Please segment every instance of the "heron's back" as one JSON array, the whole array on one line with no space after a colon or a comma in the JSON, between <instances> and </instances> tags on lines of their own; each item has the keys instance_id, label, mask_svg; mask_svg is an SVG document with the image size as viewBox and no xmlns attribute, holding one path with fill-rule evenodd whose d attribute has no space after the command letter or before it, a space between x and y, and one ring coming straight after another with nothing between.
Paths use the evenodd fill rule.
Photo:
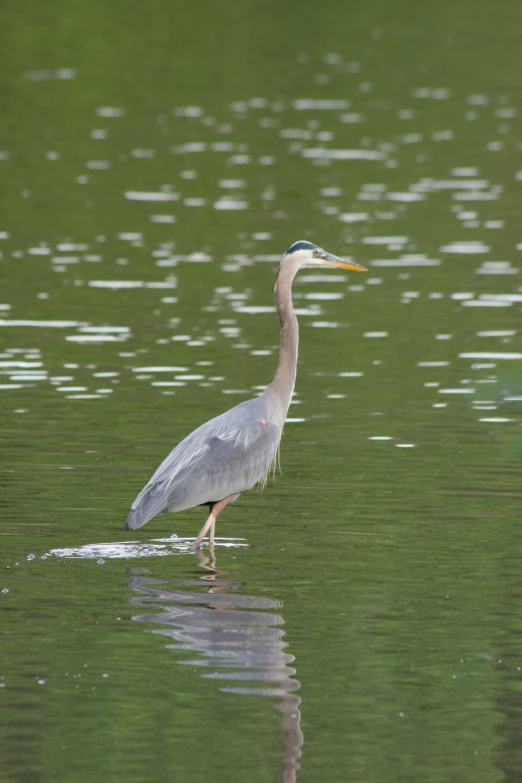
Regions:
<instances>
[{"instance_id":1,"label":"heron's back","mask_svg":"<svg viewBox=\"0 0 522 783\"><path fill-rule=\"evenodd\" d=\"M173 511L181 511L195 506L218 501L250 489L263 478L275 454L281 433L280 427L268 421L266 399L258 398L241 404L201 426L176 446L135 500L125 526L132 529L139 528L158 514Z\"/></svg>"}]
</instances>

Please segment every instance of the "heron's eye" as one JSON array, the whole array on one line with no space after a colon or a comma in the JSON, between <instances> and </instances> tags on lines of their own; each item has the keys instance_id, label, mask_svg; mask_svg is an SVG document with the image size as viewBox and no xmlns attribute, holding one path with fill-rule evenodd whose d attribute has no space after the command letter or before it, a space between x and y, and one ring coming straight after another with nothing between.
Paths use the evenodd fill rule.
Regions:
<instances>
[{"instance_id":1,"label":"heron's eye","mask_svg":"<svg viewBox=\"0 0 522 783\"><path fill-rule=\"evenodd\" d=\"M313 256L315 257L319 256L319 249L318 251L317 249L313 251Z\"/></svg>"}]
</instances>

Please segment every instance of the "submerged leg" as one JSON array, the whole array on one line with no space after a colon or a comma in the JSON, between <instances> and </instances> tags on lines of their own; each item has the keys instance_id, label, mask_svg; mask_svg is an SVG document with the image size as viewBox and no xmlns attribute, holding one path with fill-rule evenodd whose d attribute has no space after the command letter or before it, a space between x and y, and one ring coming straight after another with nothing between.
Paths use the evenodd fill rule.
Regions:
<instances>
[{"instance_id":1,"label":"submerged leg","mask_svg":"<svg viewBox=\"0 0 522 783\"><path fill-rule=\"evenodd\" d=\"M234 496L230 496L213 504L208 518L202 528L193 546L194 551L198 551L205 536L209 532L210 543L213 547L216 518L218 515Z\"/></svg>"}]
</instances>

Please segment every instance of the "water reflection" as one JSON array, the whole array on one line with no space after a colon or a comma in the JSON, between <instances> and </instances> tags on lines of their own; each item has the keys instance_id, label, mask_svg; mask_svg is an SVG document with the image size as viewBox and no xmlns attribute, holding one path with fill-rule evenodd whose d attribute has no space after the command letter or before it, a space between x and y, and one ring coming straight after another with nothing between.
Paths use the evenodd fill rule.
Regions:
<instances>
[{"instance_id":1,"label":"water reflection","mask_svg":"<svg viewBox=\"0 0 522 783\"><path fill-rule=\"evenodd\" d=\"M295 657L286 652L287 644L284 640L283 617L273 610L280 609L281 603L270 598L240 594L241 583L231 579L227 571L217 569L214 557L208 558L202 555L200 559L201 575L196 579L157 579L150 575L150 569L131 568L128 585L140 595L129 600L134 605L147 608L147 613L133 616L132 620L158 626L153 632L165 636L169 640L168 649L183 650L197 653L198 657L178 662L204 668L203 678L224 681L220 690L231 693L275 697L282 716L283 744L280 778L281 783L292 783L297 780L303 737L300 727L299 697L294 693L300 686L292 666Z\"/></svg>"}]
</instances>

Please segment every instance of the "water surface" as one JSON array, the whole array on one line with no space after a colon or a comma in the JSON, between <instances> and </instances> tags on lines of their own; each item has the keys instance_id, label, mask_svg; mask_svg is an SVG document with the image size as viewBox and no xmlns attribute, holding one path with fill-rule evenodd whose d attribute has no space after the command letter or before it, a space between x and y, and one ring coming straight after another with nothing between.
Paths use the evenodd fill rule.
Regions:
<instances>
[{"instance_id":1,"label":"water surface","mask_svg":"<svg viewBox=\"0 0 522 783\"><path fill-rule=\"evenodd\" d=\"M432 8L373 2L355 10L343 4L219 4L99 4L5 4L2 9L4 110L0 119L0 384L2 468L1 674L2 768L7 781L159 780L416 782L519 781L522 771L519 482L522 370L519 212L522 164L518 5L508 0L496 6L443 2ZM218 519L216 562L194 558L189 547L203 520L201 508L159 518L131 537L122 529L131 501L169 450L195 426L265 388L277 362L278 330L271 290L281 253L300 237L368 266L367 276L312 269L300 273L293 290L302 335L297 384L282 447L282 474L266 490L247 493Z\"/></svg>"}]
</instances>

